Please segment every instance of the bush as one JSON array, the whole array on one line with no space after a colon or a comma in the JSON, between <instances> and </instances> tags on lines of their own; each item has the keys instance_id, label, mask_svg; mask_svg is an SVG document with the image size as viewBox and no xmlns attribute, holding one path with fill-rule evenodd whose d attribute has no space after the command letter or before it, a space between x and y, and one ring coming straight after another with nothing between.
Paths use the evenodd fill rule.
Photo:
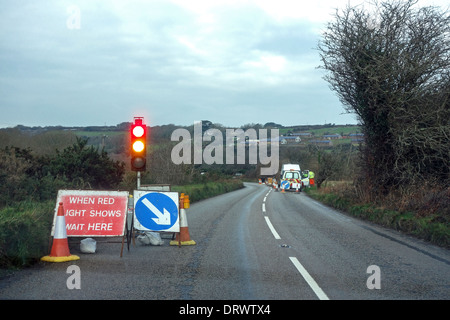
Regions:
<instances>
[{"instance_id":1,"label":"bush","mask_svg":"<svg viewBox=\"0 0 450 320\"><path fill-rule=\"evenodd\" d=\"M87 140L77 139L75 144L66 148L62 151L57 151L55 156L41 156L37 155L29 149L22 149L15 147L7 147L0 150L0 207L23 201L43 201L54 199L59 189L90 189L94 188L103 189L117 189L123 177L125 166L123 162L114 161L109 158L106 152L87 146Z\"/></svg>"},{"instance_id":2,"label":"bush","mask_svg":"<svg viewBox=\"0 0 450 320\"><path fill-rule=\"evenodd\" d=\"M417 1L384 0L386 1L374 1L373 7L359 5L336 11L335 19L328 24L318 47L324 69L328 71L325 77L342 102L346 111L357 114L364 137L364 142L361 146L361 178L359 183L373 195L383 196L400 187L414 186L429 181L439 182L443 186L448 186L450 174L448 138L450 134L448 122L450 115L450 58L450 10L433 6L425 7L416 5Z\"/></svg>"},{"instance_id":3,"label":"bush","mask_svg":"<svg viewBox=\"0 0 450 320\"><path fill-rule=\"evenodd\" d=\"M125 171L125 164L120 162L109 159L108 155L104 150L100 152L92 146L87 147L87 139L77 138L76 143L72 146L66 148L61 152L57 151L57 156L50 161L50 172L57 177L62 177L70 183L80 183L82 188L107 189L116 189L122 180L123 175Z\"/></svg>"}]
</instances>

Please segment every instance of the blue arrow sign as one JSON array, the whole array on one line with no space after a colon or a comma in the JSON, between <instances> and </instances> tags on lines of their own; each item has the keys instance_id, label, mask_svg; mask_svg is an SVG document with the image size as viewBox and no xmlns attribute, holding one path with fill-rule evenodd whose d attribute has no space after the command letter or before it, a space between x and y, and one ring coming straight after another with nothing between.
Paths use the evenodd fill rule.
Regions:
<instances>
[{"instance_id":1,"label":"blue arrow sign","mask_svg":"<svg viewBox=\"0 0 450 320\"><path fill-rule=\"evenodd\" d=\"M289 189L290 185L290 182L286 180L283 180L281 183L281 188L284 189Z\"/></svg>"},{"instance_id":2,"label":"blue arrow sign","mask_svg":"<svg viewBox=\"0 0 450 320\"><path fill-rule=\"evenodd\" d=\"M158 231L171 231L176 232L179 230L178 215L178 193L171 192L167 193L157 192L149 192L135 191L135 216L140 225L147 230Z\"/></svg>"}]
</instances>

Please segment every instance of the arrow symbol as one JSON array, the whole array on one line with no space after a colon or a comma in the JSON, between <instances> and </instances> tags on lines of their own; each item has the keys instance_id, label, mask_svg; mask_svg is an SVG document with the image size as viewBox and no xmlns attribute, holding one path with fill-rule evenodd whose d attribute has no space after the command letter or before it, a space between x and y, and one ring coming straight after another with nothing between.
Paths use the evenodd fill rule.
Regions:
<instances>
[{"instance_id":1,"label":"arrow symbol","mask_svg":"<svg viewBox=\"0 0 450 320\"><path fill-rule=\"evenodd\" d=\"M170 213L164 207L163 212L162 214L152 203L145 198L141 201L149 210L157 216L157 218L151 218L159 225L169 225L171 224Z\"/></svg>"}]
</instances>

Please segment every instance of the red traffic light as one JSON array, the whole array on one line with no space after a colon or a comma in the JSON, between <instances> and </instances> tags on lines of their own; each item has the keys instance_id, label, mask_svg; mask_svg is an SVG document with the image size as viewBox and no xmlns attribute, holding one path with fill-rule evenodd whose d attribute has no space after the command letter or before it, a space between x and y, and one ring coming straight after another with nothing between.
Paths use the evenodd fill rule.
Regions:
<instances>
[{"instance_id":1,"label":"red traffic light","mask_svg":"<svg viewBox=\"0 0 450 320\"><path fill-rule=\"evenodd\" d=\"M135 122L132 124L130 132L131 138L131 169L134 171L145 171L146 167L146 133L147 129L142 117L135 117Z\"/></svg>"}]
</instances>

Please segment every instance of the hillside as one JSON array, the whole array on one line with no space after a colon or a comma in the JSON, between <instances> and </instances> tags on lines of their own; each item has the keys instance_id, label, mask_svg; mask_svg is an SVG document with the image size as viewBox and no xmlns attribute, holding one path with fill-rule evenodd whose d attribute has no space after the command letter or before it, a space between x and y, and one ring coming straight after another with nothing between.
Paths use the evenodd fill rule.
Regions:
<instances>
[{"instance_id":1,"label":"hillside","mask_svg":"<svg viewBox=\"0 0 450 320\"><path fill-rule=\"evenodd\" d=\"M19 125L13 128L8 128L0 129L0 148L4 148L10 146L26 149L28 148L40 154L50 154L54 153L56 149L60 150L72 144L76 140L75 136L87 138L89 145L97 146L106 150L109 154L116 155L127 152L128 137L128 129L132 122L125 122L114 126L62 127L64 126L30 127ZM355 134L360 132L360 126L356 125L337 125L333 124L285 126L273 123L266 123L265 125L257 124L248 124L240 127L244 129L253 128L257 129L264 128L279 128L281 136L286 137L286 143L280 141L282 146L304 146L309 143L317 143L327 140L332 142L325 145L330 146L345 143L352 143L351 134ZM153 144L158 144L164 142L170 141L170 137L173 131L178 128L185 128L192 131L194 126L177 126L170 124L166 125L150 127L148 140ZM208 121L203 121L208 125L203 129L216 128L220 130L227 129L218 124L214 124ZM299 134L311 134L308 136L301 136L301 142L295 141L295 137L299 136ZM339 139L328 136L337 134L341 136Z\"/></svg>"}]
</instances>

